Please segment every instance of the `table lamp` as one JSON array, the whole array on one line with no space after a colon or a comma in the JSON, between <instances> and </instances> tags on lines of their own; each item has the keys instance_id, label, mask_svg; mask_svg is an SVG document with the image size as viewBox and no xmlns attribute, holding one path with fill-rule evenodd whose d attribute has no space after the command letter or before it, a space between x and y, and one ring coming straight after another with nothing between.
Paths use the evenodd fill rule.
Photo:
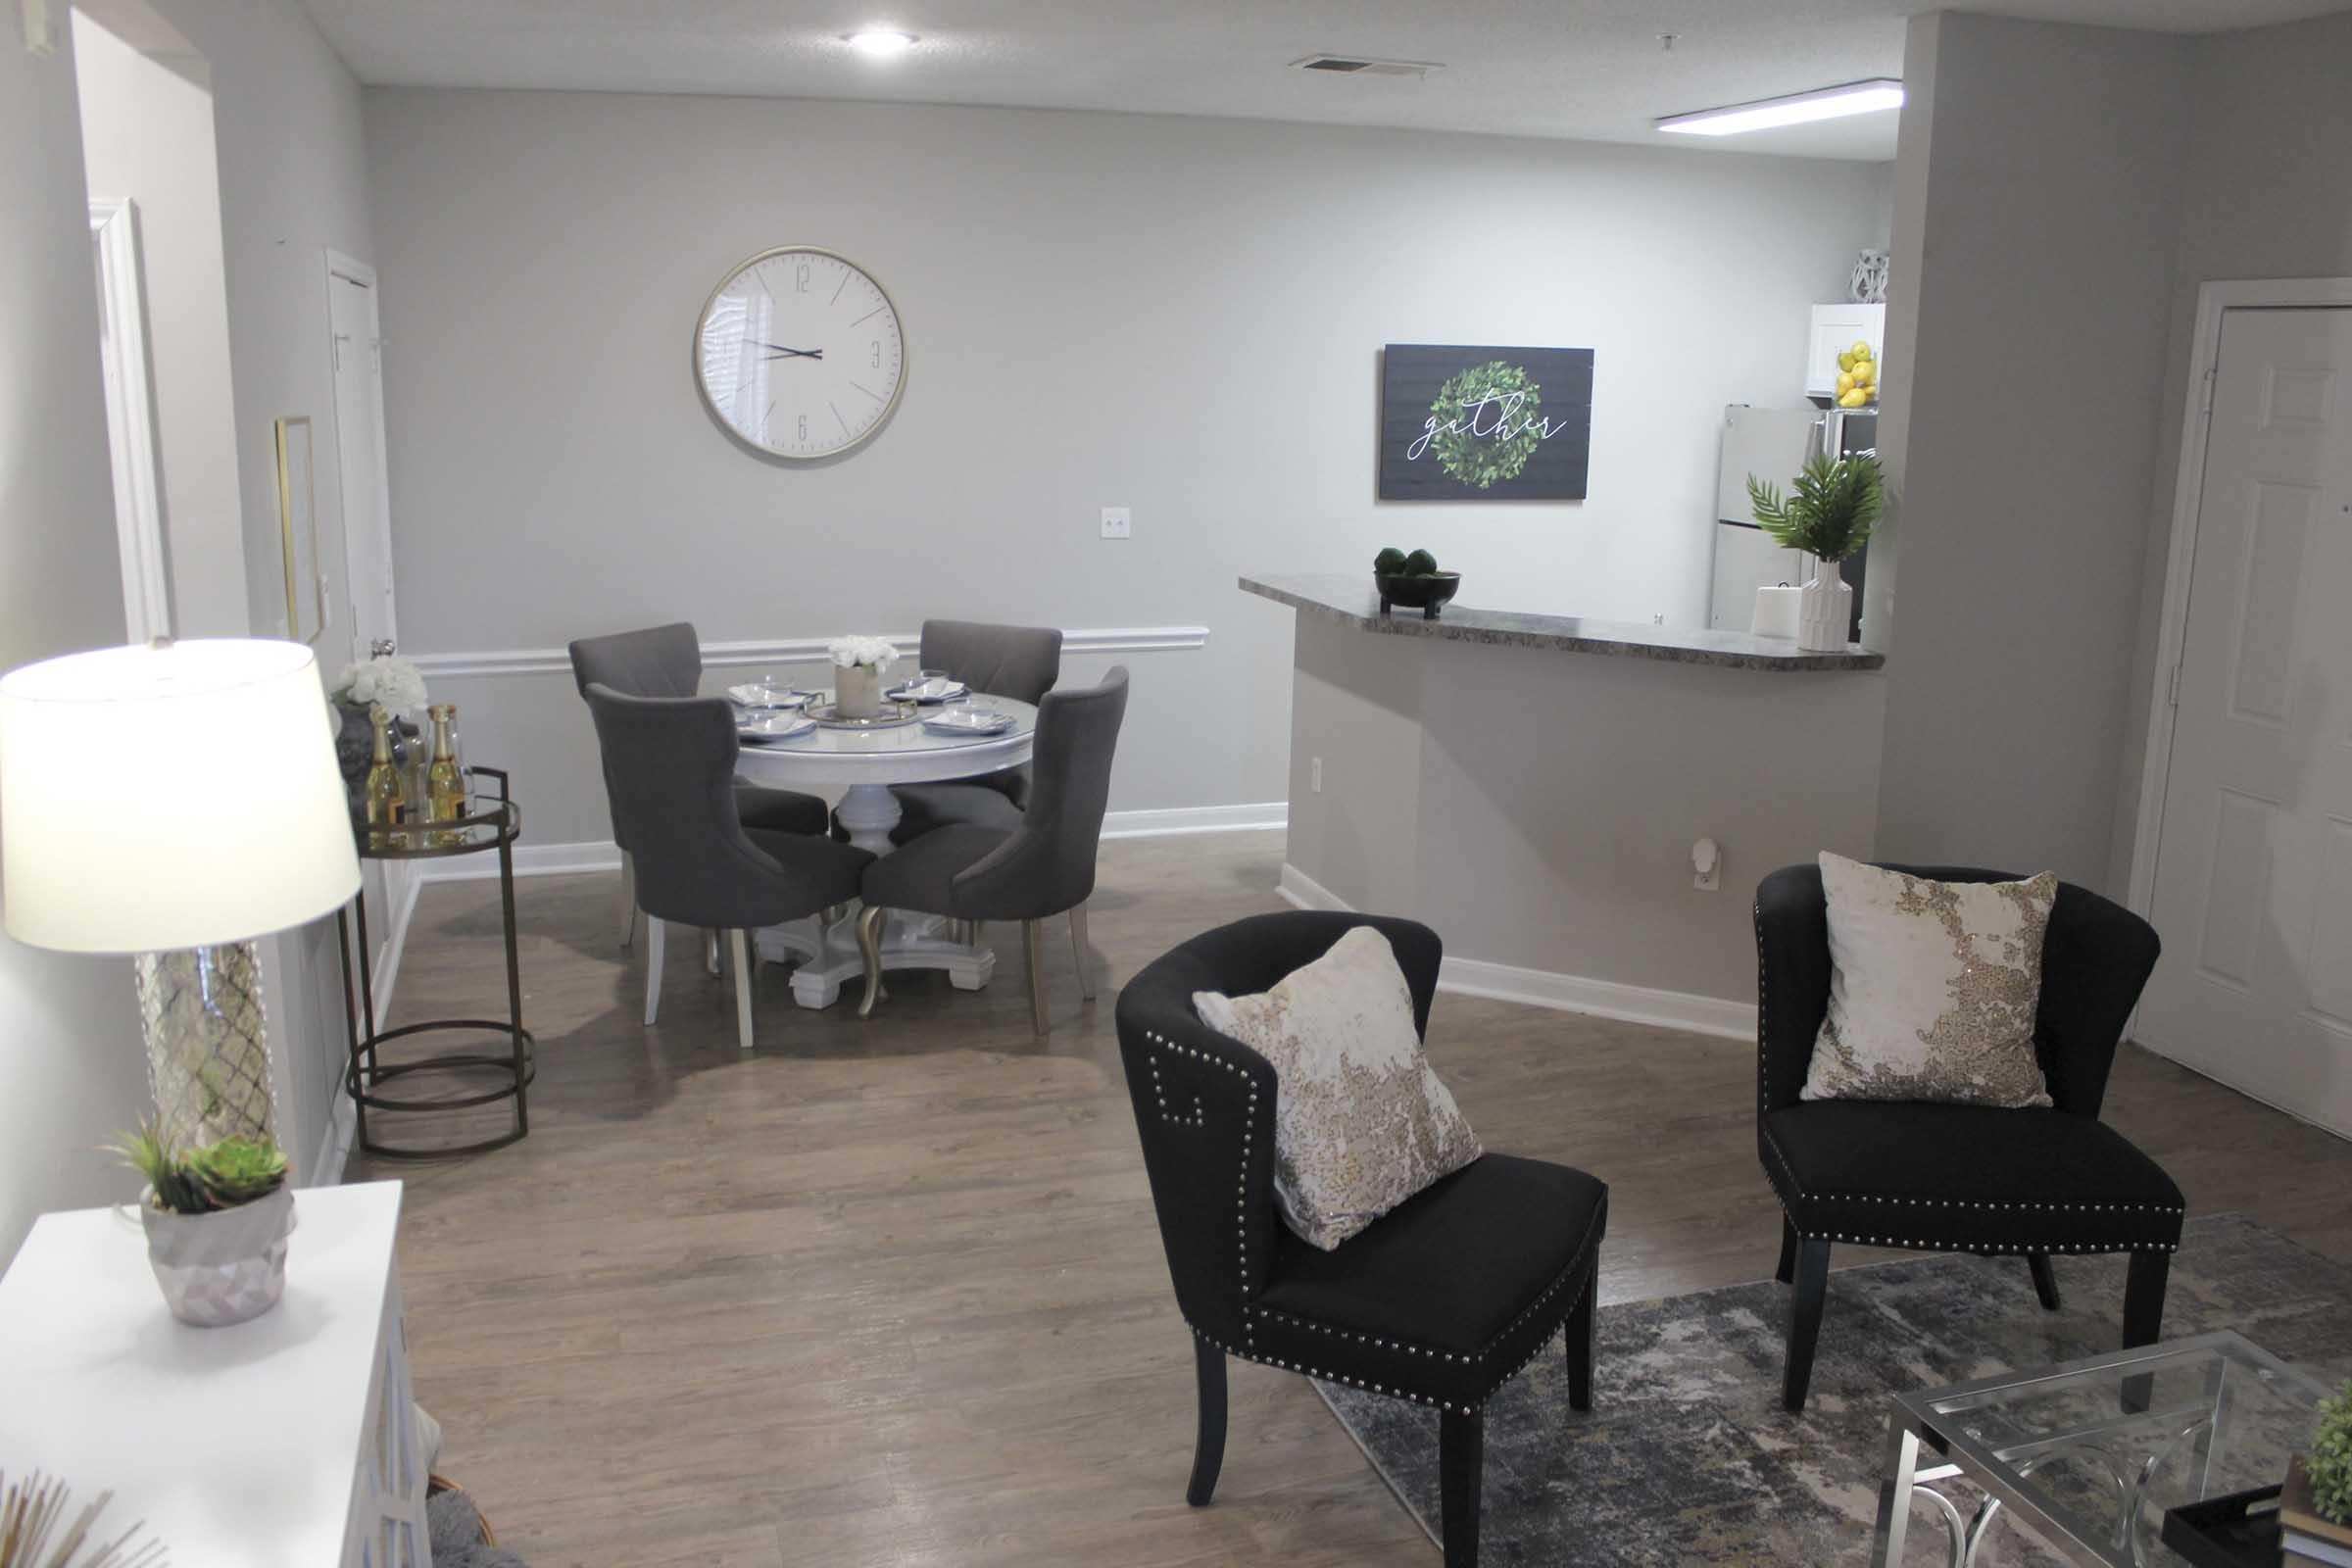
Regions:
<instances>
[{"instance_id":1,"label":"table lamp","mask_svg":"<svg viewBox=\"0 0 2352 1568\"><path fill-rule=\"evenodd\" d=\"M329 714L312 651L283 640L163 640L41 661L0 677L0 899L8 934L28 945L65 952L132 955L160 1128L173 1149L202 1148L229 1136L274 1138L272 1091L257 937L315 920L350 901L361 878Z\"/></svg>"}]
</instances>

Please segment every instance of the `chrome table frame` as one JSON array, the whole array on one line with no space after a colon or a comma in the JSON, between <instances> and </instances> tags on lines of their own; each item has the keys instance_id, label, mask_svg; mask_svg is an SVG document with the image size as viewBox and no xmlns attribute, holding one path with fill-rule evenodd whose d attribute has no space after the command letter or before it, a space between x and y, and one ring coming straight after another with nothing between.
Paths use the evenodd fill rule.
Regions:
<instances>
[{"instance_id":1,"label":"chrome table frame","mask_svg":"<svg viewBox=\"0 0 2352 1568\"><path fill-rule=\"evenodd\" d=\"M1953 1568L1970 1568L1992 1520L2005 1506L2041 1541L2074 1560L2097 1568L2145 1568L2136 1544L2142 1488L2184 1442L2192 1446L2201 1495L2210 1494L2216 1453L2228 1441L2230 1413L2229 1365L2233 1362L2276 1390L2315 1406L2328 1391L2232 1331L2222 1331L2095 1357L1897 1396L1892 1399L1871 1562L1874 1568L1891 1568L1902 1560L1912 1499L1926 1498L1938 1510L1951 1534ZM2203 1399L2159 1411L2144 1408L2152 1378L2117 1377L2119 1411L2113 1418L1998 1446L1982 1441L1967 1424L1968 1403L2116 1370L2163 1367L2197 1360L2211 1361ZM2097 1455L2117 1490L2120 1507L2113 1527L2098 1527L2040 1498L2027 1483L2042 1462L2068 1451ZM1959 1505L1930 1483L1964 1476L1986 1494L1972 1517L1963 1519ZM2173 1434L2154 1452L2134 1458L2112 1441L2142 1427Z\"/></svg>"}]
</instances>

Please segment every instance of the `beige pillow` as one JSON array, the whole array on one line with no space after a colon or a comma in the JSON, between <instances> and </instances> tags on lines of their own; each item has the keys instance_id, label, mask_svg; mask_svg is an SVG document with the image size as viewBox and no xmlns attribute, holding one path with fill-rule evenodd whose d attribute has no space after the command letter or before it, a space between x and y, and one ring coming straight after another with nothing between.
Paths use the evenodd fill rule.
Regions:
<instances>
[{"instance_id":1,"label":"beige pillow","mask_svg":"<svg viewBox=\"0 0 2352 1568\"><path fill-rule=\"evenodd\" d=\"M1818 1037L1802 1098L1953 1102L2014 1108L2052 1104L2033 1045L2046 928L2058 882L2048 871L2025 881L1990 883L1943 882L1921 878L1823 853L1821 857L1833 970L1828 1012Z\"/></svg>"},{"instance_id":2,"label":"beige pillow","mask_svg":"<svg viewBox=\"0 0 2352 1568\"><path fill-rule=\"evenodd\" d=\"M1478 1158L1483 1150L1448 1093L1428 1064L1415 1026L1410 991L1387 939L1372 927L1358 926L1266 993L1237 998L1201 991L1192 1000L1202 1022L1265 1055L1278 1075L1275 1110L1275 1190L1286 1222L1302 1240L1328 1252L1435 1181Z\"/></svg>"}]
</instances>

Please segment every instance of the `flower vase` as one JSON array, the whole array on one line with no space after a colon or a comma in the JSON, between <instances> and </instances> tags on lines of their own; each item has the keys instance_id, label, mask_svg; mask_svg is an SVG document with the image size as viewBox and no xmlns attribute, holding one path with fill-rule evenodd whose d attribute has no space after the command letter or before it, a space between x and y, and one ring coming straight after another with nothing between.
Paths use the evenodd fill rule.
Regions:
<instances>
[{"instance_id":1,"label":"flower vase","mask_svg":"<svg viewBox=\"0 0 2352 1568\"><path fill-rule=\"evenodd\" d=\"M1815 576L1804 584L1799 593L1797 638L1799 650L1815 652L1840 652L1847 649L1853 588L1842 580L1839 562L1832 560L1817 560Z\"/></svg>"},{"instance_id":2,"label":"flower vase","mask_svg":"<svg viewBox=\"0 0 2352 1568\"><path fill-rule=\"evenodd\" d=\"M842 718L866 719L878 717L882 711L881 690L882 676L878 666L867 664L836 665L835 707L837 714Z\"/></svg>"}]
</instances>

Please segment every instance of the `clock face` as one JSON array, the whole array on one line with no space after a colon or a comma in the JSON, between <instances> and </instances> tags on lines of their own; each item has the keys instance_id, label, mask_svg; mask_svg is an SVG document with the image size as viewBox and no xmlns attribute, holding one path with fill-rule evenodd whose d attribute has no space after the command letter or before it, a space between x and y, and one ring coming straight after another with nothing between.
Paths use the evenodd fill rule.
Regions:
<instances>
[{"instance_id":1,"label":"clock face","mask_svg":"<svg viewBox=\"0 0 2352 1568\"><path fill-rule=\"evenodd\" d=\"M898 401L905 377L905 350L899 318L889 296L871 276L840 255L810 247L785 247L760 254L736 269L712 293L697 325L694 355L697 379L710 408L736 437L760 451L792 461L821 459L853 448L877 431Z\"/></svg>"}]
</instances>

